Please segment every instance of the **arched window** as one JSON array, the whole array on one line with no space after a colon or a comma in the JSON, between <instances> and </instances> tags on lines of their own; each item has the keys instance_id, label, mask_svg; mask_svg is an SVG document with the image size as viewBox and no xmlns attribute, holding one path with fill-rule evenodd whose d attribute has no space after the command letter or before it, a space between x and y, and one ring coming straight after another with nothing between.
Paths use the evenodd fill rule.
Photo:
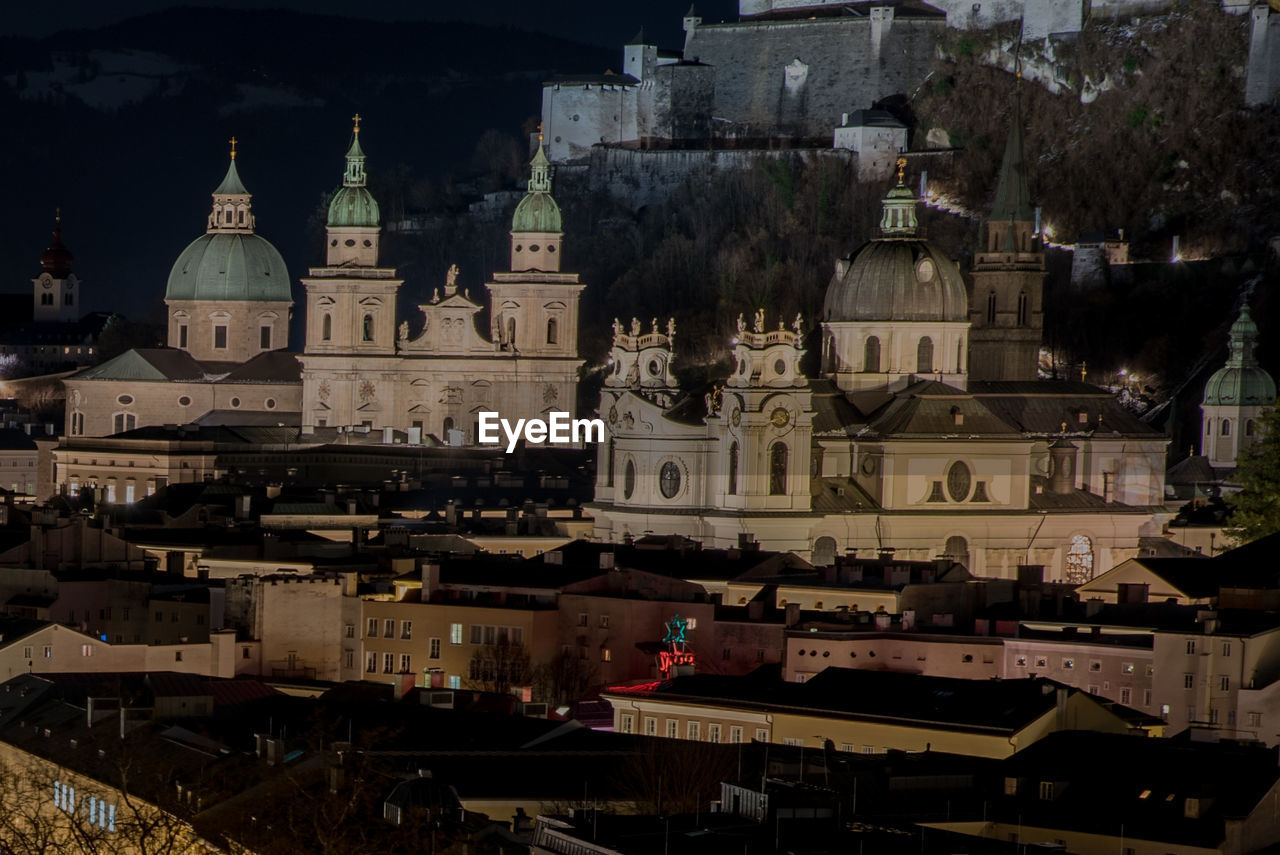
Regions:
<instances>
[{"instance_id":1,"label":"arched window","mask_svg":"<svg viewBox=\"0 0 1280 855\"><path fill-rule=\"evenodd\" d=\"M1019 293L1017 305L1017 322L1018 326L1027 326L1028 301L1026 292L1024 291Z\"/></svg>"},{"instance_id":2,"label":"arched window","mask_svg":"<svg viewBox=\"0 0 1280 855\"><path fill-rule=\"evenodd\" d=\"M787 495L788 448L785 442L776 442L770 450L770 495Z\"/></svg>"},{"instance_id":3,"label":"arched window","mask_svg":"<svg viewBox=\"0 0 1280 855\"><path fill-rule=\"evenodd\" d=\"M332 334L332 319L331 315L326 313L323 317L322 322L322 340L327 341L331 340Z\"/></svg>"},{"instance_id":4,"label":"arched window","mask_svg":"<svg viewBox=\"0 0 1280 855\"><path fill-rule=\"evenodd\" d=\"M507 344L513 349L515 348L516 338L516 321L514 317L509 317L507 320Z\"/></svg>"},{"instance_id":5,"label":"arched window","mask_svg":"<svg viewBox=\"0 0 1280 855\"><path fill-rule=\"evenodd\" d=\"M608 447L607 474L607 486L614 487L615 475L616 440L611 437Z\"/></svg>"},{"instance_id":6,"label":"arched window","mask_svg":"<svg viewBox=\"0 0 1280 855\"><path fill-rule=\"evenodd\" d=\"M1091 540L1085 535L1076 535L1071 538L1066 558L1065 575L1067 583L1079 585L1093 579L1094 559Z\"/></svg>"},{"instance_id":7,"label":"arched window","mask_svg":"<svg viewBox=\"0 0 1280 855\"><path fill-rule=\"evenodd\" d=\"M636 473L635 465L633 460L628 459L624 469L624 498L628 499L632 496L635 487Z\"/></svg>"},{"instance_id":8,"label":"arched window","mask_svg":"<svg viewBox=\"0 0 1280 855\"><path fill-rule=\"evenodd\" d=\"M552 318L547 321L546 343L554 345L558 343L558 321L556 318Z\"/></svg>"},{"instance_id":9,"label":"arched window","mask_svg":"<svg viewBox=\"0 0 1280 855\"><path fill-rule=\"evenodd\" d=\"M1254 420L1250 419L1246 421L1245 432L1245 436L1253 436L1255 432L1255 424Z\"/></svg>"},{"instance_id":10,"label":"arched window","mask_svg":"<svg viewBox=\"0 0 1280 855\"><path fill-rule=\"evenodd\" d=\"M917 374L929 374L933 372L933 344L930 337L924 336L919 341L917 352Z\"/></svg>"},{"instance_id":11,"label":"arched window","mask_svg":"<svg viewBox=\"0 0 1280 855\"><path fill-rule=\"evenodd\" d=\"M987 324L994 324L996 319L996 294L993 289L988 295L987 304Z\"/></svg>"},{"instance_id":12,"label":"arched window","mask_svg":"<svg viewBox=\"0 0 1280 855\"><path fill-rule=\"evenodd\" d=\"M871 336L866 339L865 345L864 362L864 371L868 373L878 373L880 370L880 343L878 337Z\"/></svg>"},{"instance_id":13,"label":"arched window","mask_svg":"<svg viewBox=\"0 0 1280 855\"><path fill-rule=\"evenodd\" d=\"M1220 434L1222 436L1230 436L1231 432L1231 425L1229 420L1225 419L1222 420Z\"/></svg>"},{"instance_id":14,"label":"arched window","mask_svg":"<svg viewBox=\"0 0 1280 855\"><path fill-rule=\"evenodd\" d=\"M815 540L812 552L812 562L814 566L829 566L834 564L838 545L835 539L829 536L822 536Z\"/></svg>"},{"instance_id":15,"label":"arched window","mask_svg":"<svg viewBox=\"0 0 1280 855\"><path fill-rule=\"evenodd\" d=\"M729 451L728 474L728 484L727 491L729 495L737 495L737 487L739 460L739 445L735 440L731 445Z\"/></svg>"},{"instance_id":16,"label":"arched window","mask_svg":"<svg viewBox=\"0 0 1280 855\"><path fill-rule=\"evenodd\" d=\"M442 438L447 444L449 432L454 429L455 423L454 419L451 417L447 417L443 420L442 431L444 435Z\"/></svg>"},{"instance_id":17,"label":"arched window","mask_svg":"<svg viewBox=\"0 0 1280 855\"><path fill-rule=\"evenodd\" d=\"M367 342L374 342L374 328L372 314L364 314L362 322L362 341Z\"/></svg>"}]
</instances>

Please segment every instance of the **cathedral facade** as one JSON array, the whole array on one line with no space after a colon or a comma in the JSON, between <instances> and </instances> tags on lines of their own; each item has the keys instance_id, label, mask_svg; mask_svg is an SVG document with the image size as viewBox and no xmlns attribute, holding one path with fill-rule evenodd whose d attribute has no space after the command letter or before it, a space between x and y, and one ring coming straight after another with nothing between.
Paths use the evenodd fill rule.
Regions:
<instances>
[{"instance_id":1,"label":"cathedral facade","mask_svg":"<svg viewBox=\"0 0 1280 855\"><path fill-rule=\"evenodd\" d=\"M668 370L677 353L670 336L615 327L612 365L600 404L609 434L600 446L595 503L596 536L614 541L647 533L678 533L720 548L750 541L768 549L793 550L823 564L849 549L923 560L943 555L962 561L978 576L1015 577L1018 564L1044 564L1047 578L1081 582L1138 552L1140 538L1161 532L1165 437L1128 413L1108 391L1082 383L1036 379L1044 260L1034 232L1016 121L1002 169L997 207L987 225L970 292L953 261L918 234L914 196L902 179L886 196L879 235L856 253L836 263L817 337L822 347L820 376L806 377L799 368L806 338L803 319L740 318L733 342L734 368L724 382L693 396L678 394Z\"/></svg>"},{"instance_id":2,"label":"cathedral facade","mask_svg":"<svg viewBox=\"0 0 1280 855\"><path fill-rule=\"evenodd\" d=\"M508 420L538 418L551 411L575 412L580 361L577 354L578 310L582 286L576 274L561 271L563 233L561 212L551 193L550 166L540 145L534 159L527 193L515 210L510 235L510 272L495 272L486 286L490 300L490 322L487 337L476 322L484 306L457 287L455 265L414 320L397 323L397 300L402 282L393 270L379 266L379 208L365 185L364 162L357 125L342 185L329 208L326 266L311 269L306 280L307 341L302 355L303 426L405 429L411 442L431 434L450 444L475 444L480 411L495 411Z\"/></svg>"}]
</instances>

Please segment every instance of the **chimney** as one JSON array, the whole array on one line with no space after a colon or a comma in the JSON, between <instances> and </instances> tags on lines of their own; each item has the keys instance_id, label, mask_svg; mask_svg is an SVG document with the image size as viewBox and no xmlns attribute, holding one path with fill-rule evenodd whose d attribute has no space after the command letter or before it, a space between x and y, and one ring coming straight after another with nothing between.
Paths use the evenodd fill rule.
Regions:
<instances>
[{"instance_id":1,"label":"chimney","mask_svg":"<svg viewBox=\"0 0 1280 855\"><path fill-rule=\"evenodd\" d=\"M787 603L785 607L785 626L789 628L794 626L798 623L800 615L800 603Z\"/></svg>"},{"instance_id":2,"label":"chimney","mask_svg":"<svg viewBox=\"0 0 1280 855\"><path fill-rule=\"evenodd\" d=\"M235 518L238 520L246 520L250 519L251 495L240 495L235 497Z\"/></svg>"},{"instance_id":3,"label":"chimney","mask_svg":"<svg viewBox=\"0 0 1280 855\"><path fill-rule=\"evenodd\" d=\"M1049 488L1052 493L1059 494L1069 494L1075 490L1075 466L1077 445L1062 437L1049 448L1051 473L1049 479Z\"/></svg>"},{"instance_id":4,"label":"chimney","mask_svg":"<svg viewBox=\"0 0 1280 855\"><path fill-rule=\"evenodd\" d=\"M428 562L424 561L421 565L422 601L427 602L435 592L439 590L440 586L440 564L436 562Z\"/></svg>"},{"instance_id":5,"label":"chimney","mask_svg":"<svg viewBox=\"0 0 1280 855\"><path fill-rule=\"evenodd\" d=\"M386 425L382 430L382 444L393 444L394 440L394 428Z\"/></svg>"},{"instance_id":6,"label":"chimney","mask_svg":"<svg viewBox=\"0 0 1280 855\"><path fill-rule=\"evenodd\" d=\"M455 500L451 499L446 503L445 514L445 521L448 526L456 526L457 522L457 508Z\"/></svg>"},{"instance_id":7,"label":"chimney","mask_svg":"<svg viewBox=\"0 0 1280 855\"><path fill-rule=\"evenodd\" d=\"M354 515L357 513L358 505L356 498L348 498L346 501L346 513L349 515Z\"/></svg>"},{"instance_id":8,"label":"chimney","mask_svg":"<svg viewBox=\"0 0 1280 855\"><path fill-rule=\"evenodd\" d=\"M416 675L410 671L405 671L397 675L397 698L402 699L408 695L415 687L416 681Z\"/></svg>"}]
</instances>

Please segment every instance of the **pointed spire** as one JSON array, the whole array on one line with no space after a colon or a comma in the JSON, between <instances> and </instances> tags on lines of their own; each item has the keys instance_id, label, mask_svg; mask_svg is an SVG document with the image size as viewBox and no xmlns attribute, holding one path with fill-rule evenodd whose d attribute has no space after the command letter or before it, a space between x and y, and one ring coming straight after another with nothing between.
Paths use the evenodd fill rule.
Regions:
<instances>
[{"instance_id":1,"label":"pointed spire","mask_svg":"<svg viewBox=\"0 0 1280 855\"><path fill-rule=\"evenodd\" d=\"M53 240L51 244L41 255L41 266L43 271L49 273L53 278L63 279L71 273L71 265L74 257L61 241L61 224L60 207L55 216L55 226L53 230Z\"/></svg>"},{"instance_id":2,"label":"pointed spire","mask_svg":"<svg viewBox=\"0 0 1280 855\"><path fill-rule=\"evenodd\" d=\"M1228 367L1255 367L1258 363L1254 352L1257 345L1258 329L1251 317L1248 304L1244 303L1236 320L1230 329L1229 336L1229 345L1230 355L1227 363Z\"/></svg>"},{"instance_id":3,"label":"pointed spire","mask_svg":"<svg viewBox=\"0 0 1280 855\"><path fill-rule=\"evenodd\" d=\"M1029 187L1029 172L1025 157L1019 92L1015 90L1010 130L999 174L991 216L992 221L1011 220L1025 222L1034 220L1034 209L1031 202Z\"/></svg>"},{"instance_id":4,"label":"pointed spire","mask_svg":"<svg viewBox=\"0 0 1280 855\"><path fill-rule=\"evenodd\" d=\"M236 167L237 147L238 139L233 136L228 140L230 147L230 161L227 173L222 181L214 191L214 195L249 195L241 181Z\"/></svg>"},{"instance_id":5,"label":"pointed spire","mask_svg":"<svg viewBox=\"0 0 1280 855\"><path fill-rule=\"evenodd\" d=\"M237 139L233 136L230 140L230 159L228 169L221 182L213 192L212 210L208 219L207 232L226 231L241 233L252 233L254 228L254 217L251 211L251 195L245 187L238 174L237 163Z\"/></svg>"},{"instance_id":6,"label":"pointed spire","mask_svg":"<svg viewBox=\"0 0 1280 855\"><path fill-rule=\"evenodd\" d=\"M916 195L905 185L905 176L906 158L900 156L897 160L897 184L884 196L882 217L880 227L883 237L914 237L918 226L916 211Z\"/></svg>"},{"instance_id":7,"label":"pointed spire","mask_svg":"<svg viewBox=\"0 0 1280 855\"><path fill-rule=\"evenodd\" d=\"M357 112L353 117L353 124L352 141L346 154L347 163L343 181L344 186L351 187L362 187L366 186L365 155L360 144L360 127L361 117Z\"/></svg>"},{"instance_id":8,"label":"pointed spire","mask_svg":"<svg viewBox=\"0 0 1280 855\"><path fill-rule=\"evenodd\" d=\"M626 43L626 45L643 45L647 44L644 27L642 25L641 27L635 36Z\"/></svg>"}]
</instances>

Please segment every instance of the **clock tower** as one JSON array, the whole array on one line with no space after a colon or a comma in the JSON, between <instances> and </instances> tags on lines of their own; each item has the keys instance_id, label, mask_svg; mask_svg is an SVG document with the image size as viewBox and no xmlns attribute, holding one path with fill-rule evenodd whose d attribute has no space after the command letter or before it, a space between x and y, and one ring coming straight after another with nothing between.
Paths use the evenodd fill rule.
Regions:
<instances>
[{"instance_id":1,"label":"clock tower","mask_svg":"<svg viewBox=\"0 0 1280 855\"><path fill-rule=\"evenodd\" d=\"M79 288L79 281L72 271L73 254L62 244L60 214L55 220L52 243L41 256L42 273L33 279L33 321L38 322L71 323L77 321L81 316Z\"/></svg>"}]
</instances>

